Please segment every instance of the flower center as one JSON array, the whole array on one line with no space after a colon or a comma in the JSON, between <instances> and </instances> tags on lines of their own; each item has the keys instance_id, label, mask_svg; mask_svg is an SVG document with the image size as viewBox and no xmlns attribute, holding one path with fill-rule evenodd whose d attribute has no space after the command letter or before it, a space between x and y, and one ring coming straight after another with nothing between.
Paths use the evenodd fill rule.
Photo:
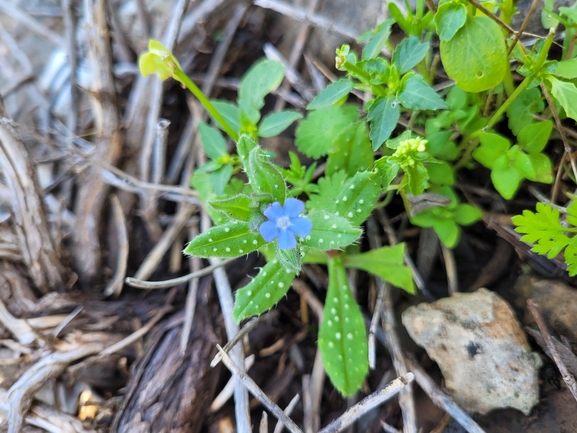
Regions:
<instances>
[{"instance_id":1,"label":"flower center","mask_svg":"<svg viewBox=\"0 0 577 433\"><path fill-rule=\"evenodd\" d=\"M279 229L284 230L289 229L287 228L291 225L290 218L287 216L281 216L276 220L276 224Z\"/></svg>"}]
</instances>

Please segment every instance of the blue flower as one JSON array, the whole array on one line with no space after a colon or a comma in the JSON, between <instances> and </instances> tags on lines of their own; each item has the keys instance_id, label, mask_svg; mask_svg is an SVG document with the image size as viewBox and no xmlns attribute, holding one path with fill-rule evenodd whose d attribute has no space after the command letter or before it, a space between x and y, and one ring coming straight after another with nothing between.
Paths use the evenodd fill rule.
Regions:
<instances>
[{"instance_id":1,"label":"blue flower","mask_svg":"<svg viewBox=\"0 0 577 433\"><path fill-rule=\"evenodd\" d=\"M264 210L264 215L270 220L263 223L259 229L260 233L266 242L270 242L278 237L278 245L280 249L292 249L296 247L296 243L295 235L304 237L310 234L312 227L312 223L307 217L298 217L304 210L304 203L297 199L289 198L284 201L284 206L281 206L279 202L275 202Z\"/></svg>"}]
</instances>

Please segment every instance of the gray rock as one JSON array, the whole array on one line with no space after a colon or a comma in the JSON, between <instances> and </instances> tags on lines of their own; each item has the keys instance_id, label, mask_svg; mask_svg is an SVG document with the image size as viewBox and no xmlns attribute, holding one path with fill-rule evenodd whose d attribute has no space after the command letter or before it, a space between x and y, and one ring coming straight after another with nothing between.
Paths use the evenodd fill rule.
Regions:
<instances>
[{"instance_id":1,"label":"gray rock","mask_svg":"<svg viewBox=\"0 0 577 433\"><path fill-rule=\"evenodd\" d=\"M526 337L508 304L496 294L485 289L480 289L473 293L457 293L453 297L442 299L431 304L424 303L407 309L402 315L402 321L414 341L425 349L430 357L438 363L446 382L446 387L457 403L466 410L483 414L493 409L510 407L520 410L527 416L539 399L538 370L542 363L539 355L530 352Z\"/></svg>"}]
</instances>

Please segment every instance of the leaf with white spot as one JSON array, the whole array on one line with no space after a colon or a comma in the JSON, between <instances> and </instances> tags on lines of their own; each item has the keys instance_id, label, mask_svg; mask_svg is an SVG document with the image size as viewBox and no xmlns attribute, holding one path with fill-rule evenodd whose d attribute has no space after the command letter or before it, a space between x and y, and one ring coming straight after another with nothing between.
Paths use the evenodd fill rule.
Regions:
<instances>
[{"instance_id":1,"label":"leaf with white spot","mask_svg":"<svg viewBox=\"0 0 577 433\"><path fill-rule=\"evenodd\" d=\"M415 292L411 270L404 263L404 257L405 245L402 243L395 246L387 246L361 254L351 255L347 255L344 260L346 266L364 270L382 278L382 279L395 286L403 289L409 293L414 294Z\"/></svg>"},{"instance_id":2,"label":"leaf with white spot","mask_svg":"<svg viewBox=\"0 0 577 433\"><path fill-rule=\"evenodd\" d=\"M306 215L312 221L312 229L310 234L304 238L301 238L301 244L307 246L323 251L339 249L346 247L356 241L362 233L362 230L353 226L347 219L325 211L316 211Z\"/></svg>"},{"instance_id":3,"label":"leaf with white spot","mask_svg":"<svg viewBox=\"0 0 577 433\"><path fill-rule=\"evenodd\" d=\"M220 200L215 199L209 200L209 206L215 210L225 214L228 218L248 222L259 212L256 208L254 200L248 196L243 194L239 194L232 197Z\"/></svg>"},{"instance_id":4,"label":"leaf with white spot","mask_svg":"<svg viewBox=\"0 0 577 433\"><path fill-rule=\"evenodd\" d=\"M287 270L276 258L266 264L249 284L237 291L233 313L234 319L238 322L247 317L254 315L259 315L273 307L286 293L291 285L296 274L290 270Z\"/></svg>"},{"instance_id":5,"label":"leaf with white spot","mask_svg":"<svg viewBox=\"0 0 577 433\"><path fill-rule=\"evenodd\" d=\"M341 258L337 256L329 259L328 263L329 277L329 285L324 309L323 320L320 327L318 344L324 367L334 386L343 394L347 396L354 394L361 386L368 371L368 346L365 326L362 314L348 286L346 271Z\"/></svg>"},{"instance_id":6,"label":"leaf with white spot","mask_svg":"<svg viewBox=\"0 0 577 433\"><path fill-rule=\"evenodd\" d=\"M301 247L297 244L296 248L288 249L279 249L277 243L276 255L282 266L296 273L296 274L300 273L302 265L302 258Z\"/></svg>"},{"instance_id":7,"label":"leaf with white spot","mask_svg":"<svg viewBox=\"0 0 577 433\"><path fill-rule=\"evenodd\" d=\"M356 173L354 177L348 179L345 183L335 199L335 206L332 210L336 214L346 218L355 226L362 224L371 213L378 199L381 190L379 179L375 173L366 171Z\"/></svg>"},{"instance_id":8,"label":"leaf with white spot","mask_svg":"<svg viewBox=\"0 0 577 433\"><path fill-rule=\"evenodd\" d=\"M241 256L257 250L259 248L266 243L259 233L250 229L249 223L243 222L234 221L214 227L207 231L197 236L188 244L183 252L188 255L200 257L209 257L232 258Z\"/></svg>"}]
</instances>

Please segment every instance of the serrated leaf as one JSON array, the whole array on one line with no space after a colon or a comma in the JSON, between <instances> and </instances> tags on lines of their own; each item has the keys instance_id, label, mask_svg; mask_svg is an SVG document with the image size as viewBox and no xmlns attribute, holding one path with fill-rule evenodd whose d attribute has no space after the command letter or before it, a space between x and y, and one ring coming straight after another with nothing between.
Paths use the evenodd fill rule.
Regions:
<instances>
[{"instance_id":1,"label":"serrated leaf","mask_svg":"<svg viewBox=\"0 0 577 433\"><path fill-rule=\"evenodd\" d=\"M344 184L347 180L349 178L346 172L340 171L329 176L325 176L319 179L318 184L318 193L311 196L309 201L307 203L308 210L325 210L329 212L334 211L336 197L340 194Z\"/></svg>"},{"instance_id":2,"label":"serrated leaf","mask_svg":"<svg viewBox=\"0 0 577 433\"><path fill-rule=\"evenodd\" d=\"M208 202L209 206L215 210L223 213L229 218L241 221L248 222L254 215L256 211L254 204L254 200L248 196L243 194L239 194L232 197L220 200L213 199Z\"/></svg>"},{"instance_id":3,"label":"serrated leaf","mask_svg":"<svg viewBox=\"0 0 577 433\"><path fill-rule=\"evenodd\" d=\"M358 120L358 112L357 107L350 105L344 105L342 106L331 106L319 109L308 113L307 119L301 122L296 131L296 138L295 143L298 149L307 156L316 159L327 154L331 149L334 142L341 133L351 124Z\"/></svg>"},{"instance_id":4,"label":"serrated leaf","mask_svg":"<svg viewBox=\"0 0 577 433\"><path fill-rule=\"evenodd\" d=\"M372 143L372 147L373 151L378 150L384 142L388 139L395 128L400 115L400 105L393 96L388 97L380 97L376 99L372 105L371 105L367 115L367 119L370 123L370 139Z\"/></svg>"},{"instance_id":5,"label":"serrated leaf","mask_svg":"<svg viewBox=\"0 0 577 433\"><path fill-rule=\"evenodd\" d=\"M551 92L554 97L564 109L567 116L577 121L577 105L574 103L577 99L577 87L572 83L561 81L549 75L547 78L551 85Z\"/></svg>"},{"instance_id":6,"label":"serrated leaf","mask_svg":"<svg viewBox=\"0 0 577 433\"><path fill-rule=\"evenodd\" d=\"M392 61L402 75L403 74L409 71L419 63L426 55L429 49L429 43L421 43L418 38L411 36L411 37L403 39L395 49L392 56Z\"/></svg>"},{"instance_id":7,"label":"serrated leaf","mask_svg":"<svg viewBox=\"0 0 577 433\"><path fill-rule=\"evenodd\" d=\"M401 243L395 246L389 247L383 247L365 253L345 256L344 262L346 266L364 270L378 276L384 280L395 286L403 289L409 293L414 294L415 290L412 277L412 272L404 263L404 257L405 245Z\"/></svg>"},{"instance_id":8,"label":"serrated leaf","mask_svg":"<svg viewBox=\"0 0 577 433\"><path fill-rule=\"evenodd\" d=\"M472 154L475 160L476 160L486 167L491 169L494 165L495 161L508 150L511 146L510 142L500 135L492 133L481 133L479 136L481 144Z\"/></svg>"},{"instance_id":9,"label":"serrated leaf","mask_svg":"<svg viewBox=\"0 0 577 433\"><path fill-rule=\"evenodd\" d=\"M295 273L283 267L277 259L273 259L264 266L257 275L250 283L241 289L237 290L233 312L234 320L239 322L248 316L259 315L273 307L286 293L290 287L295 276Z\"/></svg>"},{"instance_id":10,"label":"serrated leaf","mask_svg":"<svg viewBox=\"0 0 577 433\"><path fill-rule=\"evenodd\" d=\"M351 176L358 172L370 169L373 162L373 155L366 125L364 122L358 122L347 127L338 138L334 141L333 146L329 153L325 174L331 175L339 171L344 171Z\"/></svg>"},{"instance_id":11,"label":"serrated leaf","mask_svg":"<svg viewBox=\"0 0 577 433\"><path fill-rule=\"evenodd\" d=\"M445 41L451 40L460 28L465 24L467 16L467 11L464 4L451 2L447 2L440 5L434 18L437 32L440 40Z\"/></svg>"},{"instance_id":12,"label":"serrated leaf","mask_svg":"<svg viewBox=\"0 0 577 433\"><path fill-rule=\"evenodd\" d=\"M545 147L551 134L553 125L551 121L542 121L540 122L528 125L519 131L517 138L518 142L522 149L529 153L534 153L541 152Z\"/></svg>"},{"instance_id":13,"label":"serrated leaf","mask_svg":"<svg viewBox=\"0 0 577 433\"><path fill-rule=\"evenodd\" d=\"M203 122L199 122L198 128L200 133L204 151L209 158L214 159L227 155L227 149L226 142L221 133L217 130L209 126Z\"/></svg>"},{"instance_id":14,"label":"serrated leaf","mask_svg":"<svg viewBox=\"0 0 577 433\"><path fill-rule=\"evenodd\" d=\"M521 92L519 96L513 101L507 110L508 121L508 125L514 135L518 135L521 129L533 122L533 118L532 114L542 112L544 108L544 104L540 90L537 88L532 88Z\"/></svg>"},{"instance_id":15,"label":"serrated leaf","mask_svg":"<svg viewBox=\"0 0 577 433\"><path fill-rule=\"evenodd\" d=\"M353 226L347 219L329 212L321 211L310 212L307 216L312 221L312 229L310 234L301 240L301 244L307 246L323 251L341 249L355 242L362 234L362 230Z\"/></svg>"},{"instance_id":16,"label":"serrated leaf","mask_svg":"<svg viewBox=\"0 0 577 433\"><path fill-rule=\"evenodd\" d=\"M240 112L238 106L232 103L218 100L211 100L211 103L214 107L221 115L234 131L238 133L240 130ZM212 118L215 123L222 129L222 126L216 119Z\"/></svg>"},{"instance_id":17,"label":"serrated leaf","mask_svg":"<svg viewBox=\"0 0 577 433\"><path fill-rule=\"evenodd\" d=\"M307 110L315 110L329 106L341 101L344 97L348 95L353 88L353 82L347 79L342 78L329 85L318 94L307 106Z\"/></svg>"},{"instance_id":18,"label":"serrated leaf","mask_svg":"<svg viewBox=\"0 0 577 433\"><path fill-rule=\"evenodd\" d=\"M283 64L274 60L262 59L253 64L241 80L239 87L239 105L245 104L258 112L264 105L264 97L278 87L281 83L284 77L285 68Z\"/></svg>"},{"instance_id":19,"label":"serrated leaf","mask_svg":"<svg viewBox=\"0 0 577 433\"><path fill-rule=\"evenodd\" d=\"M259 232L251 231L249 224L244 222L233 221L228 223L214 227L207 231L197 236L188 244L183 252L188 255L199 257L218 257L222 258L237 257L247 254L256 250L266 243Z\"/></svg>"},{"instance_id":20,"label":"serrated leaf","mask_svg":"<svg viewBox=\"0 0 577 433\"><path fill-rule=\"evenodd\" d=\"M490 89L501 83L509 66L507 58L507 51L500 26L486 16L468 17L464 26L460 28L450 41L441 41L440 50L442 63L449 77L455 80L460 88L468 92L479 92Z\"/></svg>"},{"instance_id":21,"label":"serrated leaf","mask_svg":"<svg viewBox=\"0 0 577 433\"><path fill-rule=\"evenodd\" d=\"M324 309L323 320L320 327L318 344L325 370L335 387L344 395L352 395L359 389L368 371L368 346L363 316L348 286L346 272L340 257L329 258L328 264L329 272L329 285Z\"/></svg>"},{"instance_id":22,"label":"serrated leaf","mask_svg":"<svg viewBox=\"0 0 577 433\"><path fill-rule=\"evenodd\" d=\"M289 110L272 113L264 117L258 128L258 136L266 138L276 136L282 132L297 120L302 118L301 114L295 111Z\"/></svg>"},{"instance_id":23,"label":"serrated leaf","mask_svg":"<svg viewBox=\"0 0 577 433\"><path fill-rule=\"evenodd\" d=\"M287 188L283 177L278 169L269 159L265 152L259 147L255 147L249 153L246 168L246 173L254 192L258 194L270 194L274 200L283 203L287 195Z\"/></svg>"},{"instance_id":24,"label":"serrated leaf","mask_svg":"<svg viewBox=\"0 0 577 433\"><path fill-rule=\"evenodd\" d=\"M421 76L415 75L403 81L403 87L397 97L399 102L406 108L417 110L432 110L448 108L447 104L442 100L439 96L424 80Z\"/></svg>"}]
</instances>

